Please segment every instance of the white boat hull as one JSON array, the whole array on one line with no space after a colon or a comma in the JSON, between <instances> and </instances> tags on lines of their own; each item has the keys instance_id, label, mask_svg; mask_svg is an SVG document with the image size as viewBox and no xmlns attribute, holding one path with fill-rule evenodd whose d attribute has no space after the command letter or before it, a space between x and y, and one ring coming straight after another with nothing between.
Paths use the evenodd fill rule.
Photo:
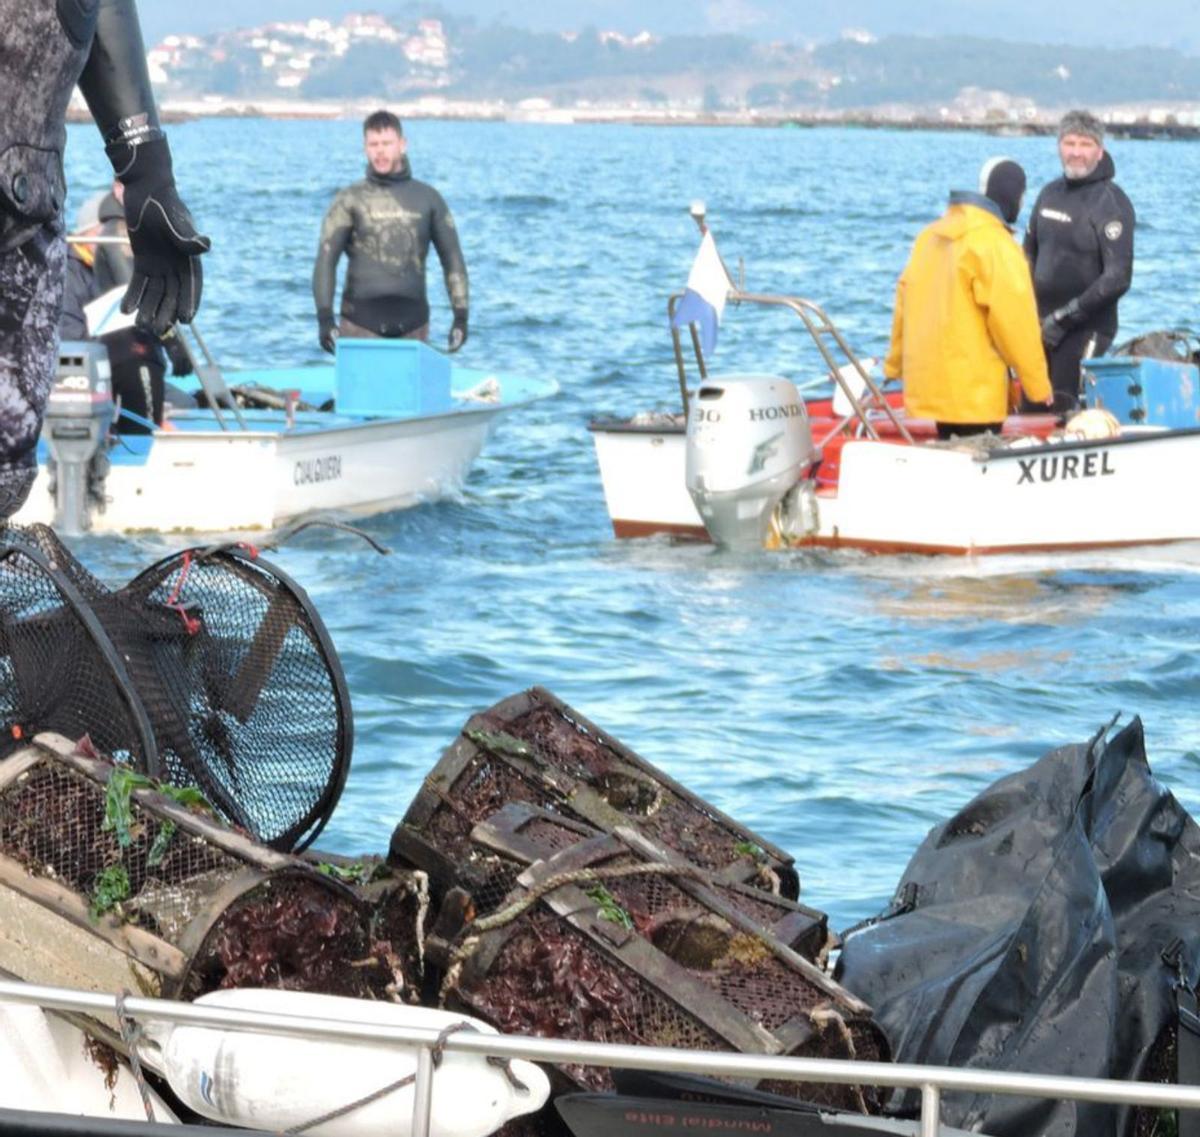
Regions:
<instances>
[{"instance_id":1,"label":"white boat hull","mask_svg":"<svg viewBox=\"0 0 1200 1137\"><path fill-rule=\"evenodd\" d=\"M607 507L617 538L643 537L662 533L707 540L707 532L687 490L685 482L686 436L681 426L667 429L617 427L610 430L596 424L592 431Z\"/></svg>"},{"instance_id":2,"label":"white boat hull","mask_svg":"<svg viewBox=\"0 0 1200 1137\"><path fill-rule=\"evenodd\" d=\"M35 1006L0 1001L0 1108L115 1119L146 1120L146 1113L136 1081L126 1065L116 1064L110 1073L86 1050L86 1035L76 1026ZM176 1123L175 1117L158 1095L149 1090L157 1122Z\"/></svg>"},{"instance_id":3,"label":"white boat hull","mask_svg":"<svg viewBox=\"0 0 1200 1137\"><path fill-rule=\"evenodd\" d=\"M1186 489L1200 468L1200 430L1127 432L1118 439L1016 446L980 454L970 449L861 439L848 441L841 450L838 486L815 494L815 519L791 532L792 544L886 552L965 554L1066 551L1200 540L1200 505ZM686 439L682 431L659 433L592 427L614 533L621 537L666 533L706 538L706 533L684 485Z\"/></svg>"},{"instance_id":4,"label":"white boat hull","mask_svg":"<svg viewBox=\"0 0 1200 1137\"><path fill-rule=\"evenodd\" d=\"M300 516L327 511L363 516L439 499L459 491L492 428L498 408L483 408L420 419L367 421L313 431L246 430L166 430L157 432L142 464L114 464L106 482L107 504L91 514L92 531L209 531L269 529ZM54 506L47 469L43 465L25 506L16 517L17 523L53 522Z\"/></svg>"}]
</instances>

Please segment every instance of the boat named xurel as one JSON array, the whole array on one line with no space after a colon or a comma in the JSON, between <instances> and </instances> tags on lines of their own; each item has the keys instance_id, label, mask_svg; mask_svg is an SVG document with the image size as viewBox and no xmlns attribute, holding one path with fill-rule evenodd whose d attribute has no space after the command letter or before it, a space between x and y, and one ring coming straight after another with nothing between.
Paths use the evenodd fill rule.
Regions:
<instances>
[{"instance_id":1,"label":"boat named xurel","mask_svg":"<svg viewBox=\"0 0 1200 1137\"><path fill-rule=\"evenodd\" d=\"M364 516L437 500L458 492L500 414L557 392L557 383L459 367L423 343L409 340L344 340L339 346L337 365L222 374L197 335L198 396L191 408L172 407L161 429L143 422L145 433L108 436L113 420L129 413L114 406L107 359L99 343L63 343L57 382L50 396L39 452L39 474L18 523L53 523L60 532L153 530L166 531L266 530L313 513Z\"/></svg>"},{"instance_id":2,"label":"boat named xurel","mask_svg":"<svg viewBox=\"0 0 1200 1137\"><path fill-rule=\"evenodd\" d=\"M730 300L786 309L797 315L818 346L835 385L835 395L806 401L792 381L776 375L707 375L698 349L699 383L689 391L678 330L672 328L685 413L598 420L590 424L612 525L618 538L668 534L745 547L767 546L853 548L876 552L972 554L1087 550L1200 539L1200 504L1169 490L1200 467L1200 421L1197 417L1195 363L1124 357L1090 361L1084 377L1088 411L1064 424L1049 414L1009 416L1000 434L939 442L932 422L905 417L899 391L879 386L820 307L805 299L731 291Z\"/></svg>"}]
</instances>

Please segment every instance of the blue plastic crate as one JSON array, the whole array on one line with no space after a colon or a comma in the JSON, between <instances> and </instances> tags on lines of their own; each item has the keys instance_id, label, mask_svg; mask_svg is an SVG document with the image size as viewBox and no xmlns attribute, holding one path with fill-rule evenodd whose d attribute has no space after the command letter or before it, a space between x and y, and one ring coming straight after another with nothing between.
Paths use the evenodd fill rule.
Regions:
<instances>
[{"instance_id":1,"label":"blue plastic crate","mask_svg":"<svg viewBox=\"0 0 1200 1137\"><path fill-rule=\"evenodd\" d=\"M1102 407L1110 412L1122 423L1176 428L1200 427L1200 369L1191 363L1142 357L1113 356L1087 360L1084 364L1084 397L1089 407Z\"/></svg>"},{"instance_id":2,"label":"blue plastic crate","mask_svg":"<svg viewBox=\"0 0 1200 1137\"><path fill-rule=\"evenodd\" d=\"M444 412L452 407L449 359L417 339L359 339L343 337L337 343L335 374L335 396L337 410L343 413L382 416L435 414Z\"/></svg>"}]
</instances>

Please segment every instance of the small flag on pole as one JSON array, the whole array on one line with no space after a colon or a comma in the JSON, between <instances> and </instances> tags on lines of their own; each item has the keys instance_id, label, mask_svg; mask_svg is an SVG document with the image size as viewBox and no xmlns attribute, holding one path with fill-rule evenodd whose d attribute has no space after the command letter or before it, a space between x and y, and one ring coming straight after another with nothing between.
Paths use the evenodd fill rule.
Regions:
<instances>
[{"instance_id":1,"label":"small flag on pole","mask_svg":"<svg viewBox=\"0 0 1200 1137\"><path fill-rule=\"evenodd\" d=\"M706 358L711 356L715 348L718 328L725 305L730 285L729 277L717 251L711 231L706 231L689 275L685 293L674 314L672 326L679 328L693 323L697 325L701 351Z\"/></svg>"}]
</instances>

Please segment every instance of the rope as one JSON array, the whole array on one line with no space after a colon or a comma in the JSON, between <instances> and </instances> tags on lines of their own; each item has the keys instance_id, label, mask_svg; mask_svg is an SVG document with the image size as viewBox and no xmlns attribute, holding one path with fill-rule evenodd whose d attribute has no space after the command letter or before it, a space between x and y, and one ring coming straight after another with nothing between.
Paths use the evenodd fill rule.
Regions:
<instances>
[{"instance_id":1,"label":"rope","mask_svg":"<svg viewBox=\"0 0 1200 1137\"><path fill-rule=\"evenodd\" d=\"M128 1014L126 1010L126 1000L129 995L128 990L123 990L116 997L115 1009L122 1038L127 1048L129 1064L139 1092L148 1121L152 1123L157 1121L153 1105L137 1051L137 1045L141 1035L141 1029Z\"/></svg>"},{"instance_id":2,"label":"rope","mask_svg":"<svg viewBox=\"0 0 1200 1137\"><path fill-rule=\"evenodd\" d=\"M167 608L174 610L180 615L188 635L196 635L201 629L200 621L191 616L184 605L179 599L189 574L192 561L192 551L188 550L183 555L179 578L165 604Z\"/></svg>"},{"instance_id":3,"label":"rope","mask_svg":"<svg viewBox=\"0 0 1200 1137\"><path fill-rule=\"evenodd\" d=\"M533 887L523 896L505 908L473 922L474 934L465 939L452 956L439 992L439 1006L444 1006L447 994L457 983L465 964L478 948L480 937L485 933L510 923L547 894L567 884L582 883L598 883L608 880L644 875L662 875L690 878L706 884L714 884L712 874L693 867L661 862L655 862L602 868L588 868L564 871L553 875Z\"/></svg>"},{"instance_id":4,"label":"rope","mask_svg":"<svg viewBox=\"0 0 1200 1137\"><path fill-rule=\"evenodd\" d=\"M425 926L430 904L429 880L427 872L418 870L413 872L410 884L410 888L414 890L418 899L418 909L415 920L415 930L419 972L424 977L425 969Z\"/></svg>"},{"instance_id":5,"label":"rope","mask_svg":"<svg viewBox=\"0 0 1200 1137\"><path fill-rule=\"evenodd\" d=\"M809 1019L819 1034L824 1035L830 1026L835 1027L846 1049L846 1058L853 1061L857 1055L852 1035L844 1019L838 1010L830 1004L824 1004L813 1008L809 1015ZM852 1088L859 1111L865 1115L869 1112L861 1086L855 1085Z\"/></svg>"},{"instance_id":6,"label":"rope","mask_svg":"<svg viewBox=\"0 0 1200 1137\"><path fill-rule=\"evenodd\" d=\"M299 1134L344 1116L358 1109L371 1104L416 1082L416 1071L359 1099L299 1125L283 1130L284 1135ZM463 1031L476 1031L476 1027L465 1020L447 1025L440 1033L431 1049L435 1071L441 1065L446 1043L451 1035ZM527 1086L518 1079L511 1069L510 1059L488 1058L488 1064L501 1068L510 1084L525 1095L530 1092Z\"/></svg>"}]
</instances>

